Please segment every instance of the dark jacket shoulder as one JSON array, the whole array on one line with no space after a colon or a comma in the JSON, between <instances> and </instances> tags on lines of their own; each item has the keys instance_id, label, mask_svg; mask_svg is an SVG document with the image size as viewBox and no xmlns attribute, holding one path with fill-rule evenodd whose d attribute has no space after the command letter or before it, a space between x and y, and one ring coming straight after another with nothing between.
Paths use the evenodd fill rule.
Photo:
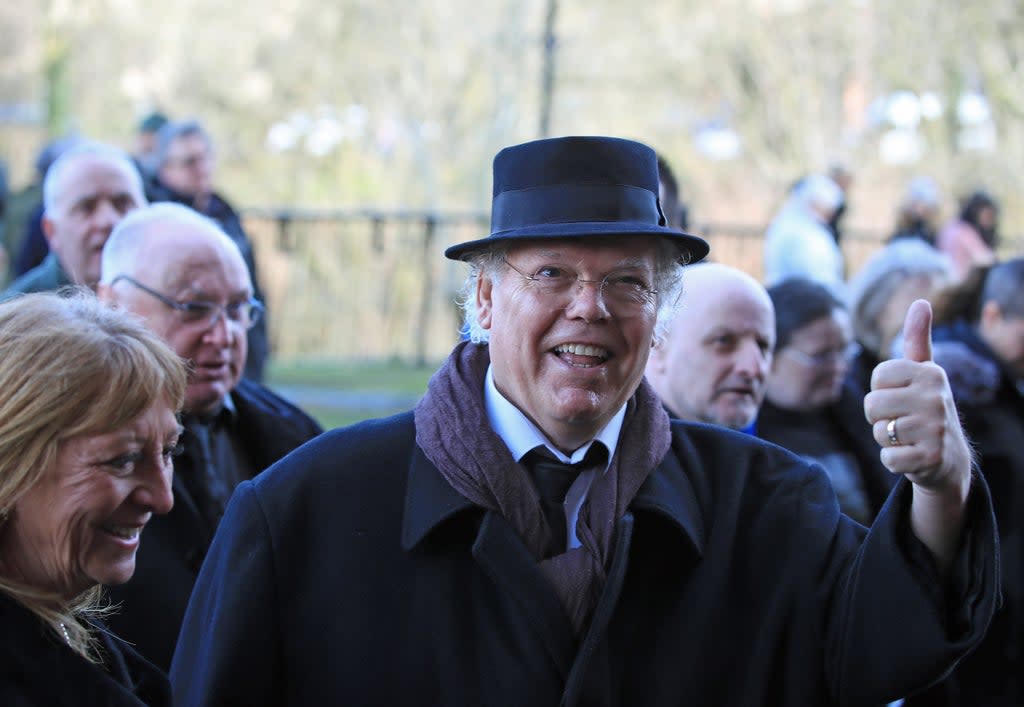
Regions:
<instances>
[{"instance_id":1,"label":"dark jacket shoulder","mask_svg":"<svg viewBox=\"0 0 1024 707\"><path fill-rule=\"evenodd\" d=\"M72 284L69 278L63 269L55 254L51 252L46 257L43 262L22 275L12 282L0 297L0 300L5 300L17 294L54 291L64 286Z\"/></svg>"},{"instance_id":2,"label":"dark jacket shoulder","mask_svg":"<svg viewBox=\"0 0 1024 707\"><path fill-rule=\"evenodd\" d=\"M253 452L253 458L259 468L265 468L300 445L322 433L323 429L314 419L297 406L263 385L243 378L230 395L238 414L239 428Z\"/></svg>"}]
</instances>

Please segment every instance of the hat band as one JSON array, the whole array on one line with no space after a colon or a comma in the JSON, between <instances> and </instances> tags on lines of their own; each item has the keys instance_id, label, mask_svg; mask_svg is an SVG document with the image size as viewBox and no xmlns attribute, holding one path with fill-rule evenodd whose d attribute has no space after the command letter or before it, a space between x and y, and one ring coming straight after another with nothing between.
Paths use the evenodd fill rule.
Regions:
<instances>
[{"instance_id":1,"label":"hat band","mask_svg":"<svg viewBox=\"0 0 1024 707\"><path fill-rule=\"evenodd\" d=\"M648 189L627 185L591 184L559 184L502 192L492 199L491 234L522 228L555 223L628 221L664 226L666 221L656 195Z\"/></svg>"}]
</instances>

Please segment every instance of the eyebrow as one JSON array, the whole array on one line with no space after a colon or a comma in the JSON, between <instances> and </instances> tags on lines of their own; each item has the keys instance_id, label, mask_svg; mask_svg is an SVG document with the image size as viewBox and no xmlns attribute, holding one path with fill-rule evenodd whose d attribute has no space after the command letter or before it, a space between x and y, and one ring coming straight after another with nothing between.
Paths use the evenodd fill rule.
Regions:
<instances>
[{"instance_id":1,"label":"eyebrow","mask_svg":"<svg viewBox=\"0 0 1024 707\"><path fill-rule=\"evenodd\" d=\"M645 258L633 256L625 258L612 265L610 269L612 271L631 268L638 269L654 268L653 264L646 262ZM567 257L565 253L558 251L541 251L527 257L534 259L566 259ZM578 259L576 264L578 267Z\"/></svg>"}]
</instances>

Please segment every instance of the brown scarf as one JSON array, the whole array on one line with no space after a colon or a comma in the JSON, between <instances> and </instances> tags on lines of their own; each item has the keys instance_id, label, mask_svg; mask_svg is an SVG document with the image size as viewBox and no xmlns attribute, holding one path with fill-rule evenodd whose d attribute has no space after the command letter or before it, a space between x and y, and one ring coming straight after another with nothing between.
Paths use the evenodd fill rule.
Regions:
<instances>
[{"instance_id":1,"label":"brown scarf","mask_svg":"<svg viewBox=\"0 0 1024 707\"><path fill-rule=\"evenodd\" d=\"M515 462L505 444L489 425L484 400L484 381L489 362L488 346L462 342L456 347L446 363L435 373L415 411L416 443L454 489L479 506L499 513L510 522L536 558L541 557L551 531L543 515L539 495L525 467ZM617 449L607 472L596 478L581 509L576 530L582 546L548 559L539 560L540 568L550 580L577 632L581 632L603 589L617 520L622 517L643 481L667 453L670 446L670 421L656 395L644 380L629 401Z\"/></svg>"}]
</instances>

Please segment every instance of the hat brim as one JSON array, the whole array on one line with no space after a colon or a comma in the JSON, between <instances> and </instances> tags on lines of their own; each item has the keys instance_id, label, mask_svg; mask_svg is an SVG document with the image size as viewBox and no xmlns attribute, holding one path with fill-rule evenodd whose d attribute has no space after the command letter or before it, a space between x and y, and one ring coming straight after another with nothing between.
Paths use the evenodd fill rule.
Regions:
<instances>
[{"instance_id":1,"label":"hat brim","mask_svg":"<svg viewBox=\"0 0 1024 707\"><path fill-rule=\"evenodd\" d=\"M474 253L485 249L495 244L515 241L583 238L596 237L660 236L679 248L680 260L688 264L696 263L708 255L711 247L703 238L677 230L641 222L611 221L600 222L547 223L494 233L487 237L451 246L445 250L445 257L454 260L465 260Z\"/></svg>"}]
</instances>

